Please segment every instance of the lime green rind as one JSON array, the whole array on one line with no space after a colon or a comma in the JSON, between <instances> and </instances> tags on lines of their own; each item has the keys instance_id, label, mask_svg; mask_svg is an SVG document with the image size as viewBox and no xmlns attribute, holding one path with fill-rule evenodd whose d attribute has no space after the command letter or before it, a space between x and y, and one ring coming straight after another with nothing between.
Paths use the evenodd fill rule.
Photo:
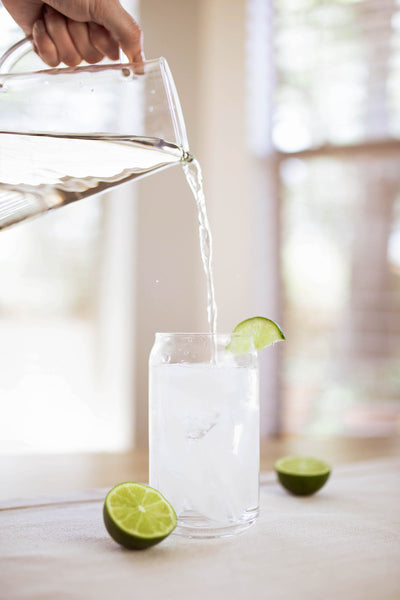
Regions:
<instances>
[{"instance_id":1,"label":"lime green rind","mask_svg":"<svg viewBox=\"0 0 400 600\"><path fill-rule=\"evenodd\" d=\"M274 466L279 481L284 488L291 493L298 496L308 496L313 494L320 490L329 479L331 472L331 467L323 461L310 457L288 456L290 457L284 457L276 461Z\"/></svg>"},{"instance_id":2,"label":"lime green rind","mask_svg":"<svg viewBox=\"0 0 400 600\"><path fill-rule=\"evenodd\" d=\"M260 316L257 316L246 319L238 324L234 329L234 333L238 332L243 333L247 330L253 335L259 332L260 330L263 335L266 330L271 334L271 338L275 341L281 341L286 339L284 334L282 330L278 324L274 321L268 318Z\"/></svg>"},{"instance_id":3,"label":"lime green rind","mask_svg":"<svg viewBox=\"0 0 400 600\"><path fill-rule=\"evenodd\" d=\"M174 530L177 524L177 517L173 508L160 492L149 486L132 482L124 482L113 487L106 496L103 508L103 517L105 526L109 534L116 542L129 549L145 549L162 541ZM143 505L145 509L151 509L147 512L139 511L139 505ZM146 503L146 496L150 497L150 502Z\"/></svg>"},{"instance_id":4,"label":"lime green rind","mask_svg":"<svg viewBox=\"0 0 400 600\"><path fill-rule=\"evenodd\" d=\"M273 344L286 339L284 334L278 324L270 319L263 317L253 317L243 321L237 325L233 331L233 335L231 340L227 347L228 350L236 354L243 354L249 352L254 348L259 351Z\"/></svg>"}]
</instances>

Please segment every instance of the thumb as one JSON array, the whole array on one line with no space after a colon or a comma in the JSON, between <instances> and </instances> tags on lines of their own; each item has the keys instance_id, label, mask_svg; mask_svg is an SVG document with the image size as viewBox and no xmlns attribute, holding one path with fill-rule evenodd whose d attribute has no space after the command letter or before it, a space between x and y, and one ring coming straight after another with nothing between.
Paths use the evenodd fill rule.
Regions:
<instances>
[{"instance_id":1,"label":"thumb","mask_svg":"<svg viewBox=\"0 0 400 600\"><path fill-rule=\"evenodd\" d=\"M107 17L101 24L107 29L126 55L131 63L141 63L144 61L143 46L143 35L139 26L132 16L121 6L119 2L111 2L108 6Z\"/></svg>"}]
</instances>

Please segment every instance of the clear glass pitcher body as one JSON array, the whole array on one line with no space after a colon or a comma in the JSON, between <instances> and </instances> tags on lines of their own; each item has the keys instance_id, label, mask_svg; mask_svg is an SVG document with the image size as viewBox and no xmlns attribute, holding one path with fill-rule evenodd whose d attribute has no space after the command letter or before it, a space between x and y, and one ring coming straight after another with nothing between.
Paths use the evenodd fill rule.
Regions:
<instances>
[{"instance_id":1,"label":"clear glass pitcher body","mask_svg":"<svg viewBox=\"0 0 400 600\"><path fill-rule=\"evenodd\" d=\"M162 58L146 62L141 70L129 63L107 64L28 71L31 45L27 39L8 51L0 60L0 229L55 208L189 159L187 138L180 104L172 76L166 60Z\"/></svg>"}]
</instances>

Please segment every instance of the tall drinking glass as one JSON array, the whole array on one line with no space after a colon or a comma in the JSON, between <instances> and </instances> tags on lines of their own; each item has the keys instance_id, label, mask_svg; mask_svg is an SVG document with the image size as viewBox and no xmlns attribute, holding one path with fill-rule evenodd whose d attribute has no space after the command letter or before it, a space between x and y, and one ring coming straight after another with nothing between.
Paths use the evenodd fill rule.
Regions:
<instances>
[{"instance_id":1,"label":"tall drinking glass","mask_svg":"<svg viewBox=\"0 0 400 600\"><path fill-rule=\"evenodd\" d=\"M259 383L257 352L253 349L245 354L236 354L228 350L231 336L196 333L157 333L149 362L149 417L150 485L161 491L174 507L178 517L177 533L194 537L214 537L235 534L251 525L257 517L259 509Z\"/></svg>"}]
</instances>

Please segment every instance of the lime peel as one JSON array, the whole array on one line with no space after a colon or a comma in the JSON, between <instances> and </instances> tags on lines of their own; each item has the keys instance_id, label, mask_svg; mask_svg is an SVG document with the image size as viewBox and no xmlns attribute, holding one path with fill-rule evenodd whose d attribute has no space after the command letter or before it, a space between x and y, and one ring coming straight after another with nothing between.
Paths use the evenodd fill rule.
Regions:
<instances>
[{"instance_id":1,"label":"lime peel","mask_svg":"<svg viewBox=\"0 0 400 600\"><path fill-rule=\"evenodd\" d=\"M331 467L326 462L312 457L304 456L288 456L280 458L276 461L274 467L280 483L286 490L295 495L302 496L306 496L314 494L323 487L329 478L331 473Z\"/></svg>"},{"instance_id":2,"label":"lime peel","mask_svg":"<svg viewBox=\"0 0 400 600\"><path fill-rule=\"evenodd\" d=\"M243 354L249 352L254 348L259 351L277 342L285 340L285 336L278 324L272 320L265 317L258 316L247 319L239 323L235 328L230 342L226 348L236 354Z\"/></svg>"}]
</instances>

